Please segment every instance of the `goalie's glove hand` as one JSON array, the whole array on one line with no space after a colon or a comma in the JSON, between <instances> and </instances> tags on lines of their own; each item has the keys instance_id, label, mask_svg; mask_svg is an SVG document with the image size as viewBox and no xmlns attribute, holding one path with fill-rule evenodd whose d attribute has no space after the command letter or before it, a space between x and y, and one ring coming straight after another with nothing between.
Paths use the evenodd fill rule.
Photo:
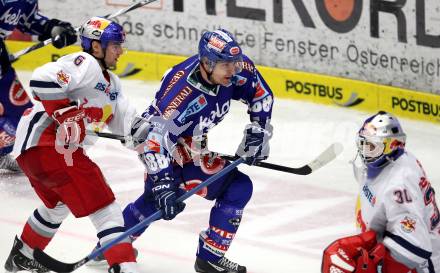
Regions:
<instances>
[{"instance_id":1,"label":"goalie's glove hand","mask_svg":"<svg viewBox=\"0 0 440 273\"><path fill-rule=\"evenodd\" d=\"M53 46L59 49L69 45L74 44L77 40L77 34L75 30L69 22L61 21L57 19L49 19L45 24L43 33L39 36L39 40L42 41L51 38Z\"/></svg>"},{"instance_id":2,"label":"goalie's glove hand","mask_svg":"<svg viewBox=\"0 0 440 273\"><path fill-rule=\"evenodd\" d=\"M376 266L382 257L380 257L382 253L380 249L375 250L375 246L377 245L376 234L373 230L356 235L339 239L330 244L324 251L322 259L322 266L321 273L332 273L336 272L347 273L353 272L360 273L376 273ZM367 252L374 248L371 255Z\"/></svg>"},{"instance_id":3,"label":"goalie's glove hand","mask_svg":"<svg viewBox=\"0 0 440 273\"><path fill-rule=\"evenodd\" d=\"M154 195L156 208L162 211L162 218L165 220L171 220L175 218L179 213L183 211L185 207L185 203L182 202L178 203L176 202L177 196L177 186L176 186L173 178L167 176L155 182L152 191Z\"/></svg>"},{"instance_id":4,"label":"goalie's glove hand","mask_svg":"<svg viewBox=\"0 0 440 273\"><path fill-rule=\"evenodd\" d=\"M270 149L269 145L269 141L272 136L273 127L269 123L263 124L255 121L246 126L244 132L244 136L237 150L236 155L245 159L246 164L253 165L258 162L264 160L268 158Z\"/></svg>"}]
</instances>

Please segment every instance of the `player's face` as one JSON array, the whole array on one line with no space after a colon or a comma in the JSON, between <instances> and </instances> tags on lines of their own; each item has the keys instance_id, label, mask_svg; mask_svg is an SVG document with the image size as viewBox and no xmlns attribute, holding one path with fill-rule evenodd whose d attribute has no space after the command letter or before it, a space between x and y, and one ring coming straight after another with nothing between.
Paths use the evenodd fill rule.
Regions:
<instances>
[{"instance_id":1,"label":"player's face","mask_svg":"<svg viewBox=\"0 0 440 273\"><path fill-rule=\"evenodd\" d=\"M231 83L231 79L233 76L241 71L241 62L217 62L214 67L211 76L211 81L216 84L221 84L219 85L227 86Z\"/></svg>"},{"instance_id":2,"label":"player's face","mask_svg":"<svg viewBox=\"0 0 440 273\"><path fill-rule=\"evenodd\" d=\"M124 50L121 43L113 42L109 42L106 49L105 59L104 60L107 66L110 67L115 66L117 63L118 59L124 52Z\"/></svg>"},{"instance_id":3,"label":"player's face","mask_svg":"<svg viewBox=\"0 0 440 273\"><path fill-rule=\"evenodd\" d=\"M373 139L369 139L361 135L359 135L357 139L357 144L359 153L368 161L366 162L372 161L382 155L384 150L384 143L379 140Z\"/></svg>"}]
</instances>

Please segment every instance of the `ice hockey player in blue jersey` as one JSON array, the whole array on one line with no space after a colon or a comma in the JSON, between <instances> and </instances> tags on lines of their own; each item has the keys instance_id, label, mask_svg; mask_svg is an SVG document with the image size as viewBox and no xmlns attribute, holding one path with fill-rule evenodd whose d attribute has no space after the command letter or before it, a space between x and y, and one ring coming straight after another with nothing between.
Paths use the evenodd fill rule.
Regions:
<instances>
[{"instance_id":1,"label":"ice hockey player in blue jersey","mask_svg":"<svg viewBox=\"0 0 440 273\"><path fill-rule=\"evenodd\" d=\"M164 220L171 220L185 208L184 203L176 203L176 199L186 190L205 180L225 167L229 163L207 150L207 132L221 121L230 110L231 100L239 100L247 104L250 123L245 127L243 139L237 150L237 155L244 157L249 165L267 158L269 153L269 140L272 134L272 127L270 123L274 95L250 59L244 54L231 32L221 29L204 33L199 43L198 54L189 58L168 71L163 78L160 89L156 94L153 102L142 115L143 119L133 125L132 133L139 135L139 130L145 129L145 119L151 125L140 156L146 166L147 174L144 193L135 201L127 206L124 211L124 220L128 229L159 209L162 210ZM195 264L195 272L210 273L222 272L245 273L247 268L227 259L225 255L233 240L240 224L245 206L251 198L253 186L249 177L236 169L198 193L201 197L216 201L210 212L208 228L200 233ZM142 234L144 230L131 237L134 239Z\"/></svg>"},{"instance_id":2,"label":"ice hockey player in blue jersey","mask_svg":"<svg viewBox=\"0 0 440 273\"><path fill-rule=\"evenodd\" d=\"M40 41L53 38L59 35L60 39L55 40L52 45L59 48L75 43L77 39L77 35L70 23L65 22L55 19L49 19L38 12L38 0L2 0L0 3L0 169L7 169L13 171L19 171L18 165L10 155L15 140L16 128L24 110L32 106L32 104L10 63L4 40L17 28L22 32L38 36Z\"/></svg>"}]
</instances>

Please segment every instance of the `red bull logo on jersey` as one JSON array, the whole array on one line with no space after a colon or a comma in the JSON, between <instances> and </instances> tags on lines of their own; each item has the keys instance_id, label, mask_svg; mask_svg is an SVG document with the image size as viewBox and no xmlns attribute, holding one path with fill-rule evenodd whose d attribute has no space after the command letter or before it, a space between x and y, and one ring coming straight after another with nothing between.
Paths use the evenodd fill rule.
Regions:
<instances>
[{"instance_id":1,"label":"red bull logo on jersey","mask_svg":"<svg viewBox=\"0 0 440 273\"><path fill-rule=\"evenodd\" d=\"M401 221L400 222L402 231L406 232L407 233L413 233L411 232L415 231L416 225L416 220L411 218L407 216L405 216L405 218Z\"/></svg>"},{"instance_id":2,"label":"red bull logo on jersey","mask_svg":"<svg viewBox=\"0 0 440 273\"><path fill-rule=\"evenodd\" d=\"M57 72L57 82L61 85L67 85L70 81L70 75L66 73L62 70L61 70Z\"/></svg>"}]
</instances>

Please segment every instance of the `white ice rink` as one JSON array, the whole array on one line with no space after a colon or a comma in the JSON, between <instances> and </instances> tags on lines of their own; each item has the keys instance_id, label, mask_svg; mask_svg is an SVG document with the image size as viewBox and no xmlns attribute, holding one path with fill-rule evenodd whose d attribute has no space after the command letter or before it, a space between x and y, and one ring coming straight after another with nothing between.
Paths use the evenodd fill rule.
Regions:
<instances>
[{"instance_id":1,"label":"white ice rink","mask_svg":"<svg viewBox=\"0 0 440 273\"><path fill-rule=\"evenodd\" d=\"M232 260L247 266L249 273L266 273L285 272L314 273L320 272L322 250L334 239L355 233L354 212L357 189L349 162L355 155L354 137L358 128L369 114L352 110L294 101L276 100L273 114L274 136L271 142L270 162L296 167L307 163L333 142L338 141L344 144L345 150L336 160L309 176L293 175L256 167L240 166L241 170L252 177L254 184L253 197L246 208L241 226L227 256ZM160 221L153 223L145 234L135 242L135 247L140 251L138 261L143 273L185 273L194 272L193 267L199 231L207 227L211 202L196 196L187 201L187 209L172 222ZM143 167L134 153L126 150L117 140L100 140L95 147L88 151L90 157L99 164L122 206L137 198L143 192ZM15 234L20 234L26 219L40 203L25 176L4 173L0 175L0 227L0 264L4 264L10 250ZM65 262L74 262L88 255L96 243L95 230L87 218L79 219L69 217L63 224L47 250L49 254ZM435 189L440 189L440 169L438 165L440 126L406 119L400 119L407 136L407 148L417 156L424 166ZM233 154L242 137L242 130L248 119L245 106L238 102L233 102L230 113L209 135L210 150ZM140 112L149 104L159 83L148 84L144 82L123 80L123 90ZM83 266L77 272L106 272L106 270ZM21 72L20 77L24 85L28 87L29 72Z\"/></svg>"}]
</instances>

